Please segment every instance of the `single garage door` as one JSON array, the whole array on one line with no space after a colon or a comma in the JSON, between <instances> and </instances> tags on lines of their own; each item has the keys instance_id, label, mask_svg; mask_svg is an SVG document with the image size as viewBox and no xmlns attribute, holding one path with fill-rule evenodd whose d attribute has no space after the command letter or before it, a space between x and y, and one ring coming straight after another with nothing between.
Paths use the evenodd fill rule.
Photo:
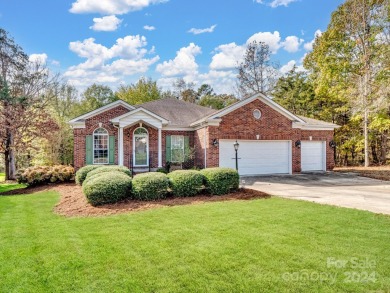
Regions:
<instances>
[{"instance_id":1,"label":"single garage door","mask_svg":"<svg viewBox=\"0 0 390 293\"><path fill-rule=\"evenodd\" d=\"M273 174L287 174L291 173L291 141L245 141L239 140L238 159L238 169L240 175L250 175ZM219 166L226 167L235 168L235 153L234 146L235 140L219 140Z\"/></svg>"},{"instance_id":2,"label":"single garage door","mask_svg":"<svg viewBox=\"0 0 390 293\"><path fill-rule=\"evenodd\" d=\"M326 167L325 158L325 142L321 141L301 141L301 171L325 171L325 165Z\"/></svg>"}]
</instances>

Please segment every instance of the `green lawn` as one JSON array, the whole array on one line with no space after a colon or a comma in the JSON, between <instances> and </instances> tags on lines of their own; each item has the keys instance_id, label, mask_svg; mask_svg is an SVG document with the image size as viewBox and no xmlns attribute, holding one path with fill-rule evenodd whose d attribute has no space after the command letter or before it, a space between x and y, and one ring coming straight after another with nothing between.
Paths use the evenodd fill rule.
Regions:
<instances>
[{"instance_id":1,"label":"green lawn","mask_svg":"<svg viewBox=\"0 0 390 293\"><path fill-rule=\"evenodd\" d=\"M0 193L10 191L16 189L24 188L27 186L23 184L13 183L4 183L5 178L5 174L4 173L0 173Z\"/></svg>"},{"instance_id":2,"label":"green lawn","mask_svg":"<svg viewBox=\"0 0 390 293\"><path fill-rule=\"evenodd\" d=\"M141 212L96 218L66 218L52 213L53 206L59 201L59 195L55 192L42 192L34 195L0 197L0 292L368 292L388 292L390 288L390 217L356 210L317 205L313 203L276 198L244 201L221 202L187 206L168 207ZM343 267L336 267L333 262L328 264L327 260L350 261ZM361 267L353 266L358 261Z\"/></svg>"}]
</instances>

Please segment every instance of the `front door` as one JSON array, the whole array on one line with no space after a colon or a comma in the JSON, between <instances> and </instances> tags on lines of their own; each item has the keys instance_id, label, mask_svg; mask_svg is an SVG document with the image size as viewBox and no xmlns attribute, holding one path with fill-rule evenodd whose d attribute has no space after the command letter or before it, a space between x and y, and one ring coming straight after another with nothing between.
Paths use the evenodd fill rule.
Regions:
<instances>
[{"instance_id":1,"label":"front door","mask_svg":"<svg viewBox=\"0 0 390 293\"><path fill-rule=\"evenodd\" d=\"M149 164L149 159L148 140L148 136L147 132L145 131L146 133L139 133L142 131L135 131L134 134L134 140L133 144L134 146L133 151L134 149L133 156L134 166L148 166Z\"/></svg>"}]
</instances>

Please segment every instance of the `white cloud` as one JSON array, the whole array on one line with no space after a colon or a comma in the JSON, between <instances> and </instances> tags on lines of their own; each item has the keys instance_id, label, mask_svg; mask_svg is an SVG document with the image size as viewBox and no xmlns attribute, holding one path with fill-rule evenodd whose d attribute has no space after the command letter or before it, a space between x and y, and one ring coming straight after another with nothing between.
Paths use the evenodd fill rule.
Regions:
<instances>
[{"instance_id":1,"label":"white cloud","mask_svg":"<svg viewBox=\"0 0 390 293\"><path fill-rule=\"evenodd\" d=\"M72 5L70 12L75 13L99 13L104 15L125 14L129 12L140 10L154 4L163 3L168 1L166 0L76 0Z\"/></svg>"},{"instance_id":2,"label":"white cloud","mask_svg":"<svg viewBox=\"0 0 390 293\"><path fill-rule=\"evenodd\" d=\"M298 1L296 0L273 0L269 5L273 8L275 8L279 6L283 6L287 7L290 3Z\"/></svg>"},{"instance_id":3,"label":"white cloud","mask_svg":"<svg viewBox=\"0 0 390 293\"><path fill-rule=\"evenodd\" d=\"M122 20L118 18L114 15L109 15L111 16L105 16L101 18L93 18L93 22L94 22L93 26L90 27L90 29L97 31L116 31L120 24L121 24Z\"/></svg>"},{"instance_id":4,"label":"white cloud","mask_svg":"<svg viewBox=\"0 0 390 293\"><path fill-rule=\"evenodd\" d=\"M313 49L313 45L315 41L316 38L321 36L322 34L321 29L320 31L319 29L315 31L313 40L311 40L311 41L304 44L304 46L305 50L310 51Z\"/></svg>"},{"instance_id":5,"label":"white cloud","mask_svg":"<svg viewBox=\"0 0 390 293\"><path fill-rule=\"evenodd\" d=\"M187 32L192 33L195 35L201 34L204 33L212 33L216 27L218 25L212 25L211 27L202 29L192 28Z\"/></svg>"},{"instance_id":6,"label":"white cloud","mask_svg":"<svg viewBox=\"0 0 390 293\"><path fill-rule=\"evenodd\" d=\"M48 57L46 53L41 53L43 54L31 54L29 57L29 61L33 63L46 64L47 59Z\"/></svg>"},{"instance_id":7,"label":"white cloud","mask_svg":"<svg viewBox=\"0 0 390 293\"><path fill-rule=\"evenodd\" d=\"M282 43L284 50L291 53L296 52L298 51L300 46L304 41L304 40L299 38L295 36L289 36L287 37L286 37L284 42Z\"/></svg>"},{"instance_id":8,"label":"white cloud","mask_svg":"<svg viewBox=\"0 0 390 293\"><path fill-rule=\"evenodd\" d=\"M51 63L53 66L60 66L60 62L57 60L52 60Z\"/></svg>"},{"instance_id":9,"label":"white cloud","mask_svg":"<svg viewBox=\"0 0 390 293\"><path fill-rule=\"evenodd\" d=\"M125 36L127 37L117 39L116 43L110 50L112 55L115 56L123 58L133 59L137 59L141 58L146 54L148 50L144 48L147 44L146 38L143 36L135 35L137 36L133 36L129 35L131 36Z\"/></svg>"},{"instance_id":10,"label":"white cloud","mask_svg":"<svg viewBox=\"0 0 390 293\"><path fill-rule=\"evenodd\" d=\"M197 72L198 66L195 60L195 56L201 53L201 48L193 43L190 43L189 46L181 48L177 53L175 58L164 62L157 65L156 71L160 73L164 76L176 76L189 75Z\"/></svg>"},{"instance_id":11,"label":"white cloud","mask_svg":"<svg viewBox=\"0 0 390 293\"><path fill-rule=\"evenodd\" d=\"M156 29L154 26L153 26L146 25L143 27L145 30L152 31Z\"/></svg>"},{"instance_id":12,"label":"white cloud","mask_svg":"<svg viewBox=\"0 0 390 293\"><path fill-rule=\"evenodd\" d=\"M253 35L248 39L246 43L248 44L254 41L259 42L263 42L269 46L270 51L274 54L276 53L281 46L281 42L280 44L281 39L280 34L278 31L274 31L273 33L269 32L260 32Z\"/></svg>"},{"instance_id":13,"label":"white cloud","mask_svg":"<svg viewBox=\"0 0 390 293\"><path fill-rule=\"evenodd\" d=\"M246 50L244 46L240 46L233 42L233 43L221 45L216 48L215 51L218 52L212 58L212 60L210 64L210 68L215 70L226 69L231 69L235 68L238 64L239 61L243 58L245 51Z\"/></svg>"},{"instance_id":14,"label":"white cloud","mask_svg":"<svg viewBox=\"0 0 390 293\"><path fill-rule=\"evenodd\" d=\"M281 67L280 70L281 73L284 74L288 73L289 71L293 69L294 66L296 66L296 71L298 72L305 71L304 67L301 65L297 65L297 62L294 60L290 60L289 62Z\"/></svg>"},{"instance_id":15,"label":"white cloud","mask_svg":"<svg viewBox=\"0 0 390 293\"><path fill-rule=\"evenodd\" d=\"M97 44L93 38L86 39L82 41L71 42L69 45L70 50L77 54L79 57L86 58L86 61L77 65L69 67L64 75L73 86L82 87L87 86L93 83L119 83L124 77L147 72L150 66L159 60L159 56L155 56L151 58L144 57L150 52L145 48L147 45L146 37L137 35L135 36L127 36L117 39L116 43L110 48Z\"/></svg>"},{"instance_id":16,"label":"white cloud","mask_svg":"<svg viewBox=\"0 0 390 293\"><path fill-rule=\"evenodd\" d=\"M287 7L290 3L298 1L299 0L274 0L270 2L265 2L262 0L254 0L258 3L261 4L265 4L273 8L275 8L279 6L283 6Z\"/></svg>"}]
</instances>

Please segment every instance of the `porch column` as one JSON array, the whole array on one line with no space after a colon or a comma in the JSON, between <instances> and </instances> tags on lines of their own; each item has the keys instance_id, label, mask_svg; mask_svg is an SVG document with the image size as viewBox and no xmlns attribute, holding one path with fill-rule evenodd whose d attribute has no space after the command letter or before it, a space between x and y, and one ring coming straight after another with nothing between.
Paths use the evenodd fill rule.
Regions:
<instances>
[{"instance_id":1,"label":"porch column","mask_svg":"<svg viewBox=\"0 0 390 293\"><path fill-rule=\"evenodd\" d=\"M118 152L119 162L118 162L120 166L123 166L124 164L124 156L123 152L124 148L124 144L123 135L124 137L123 127L119 127L119 137Z\"/></svg>"},{"instance_id":2,"label":"porch column","mask_svg":"<svg viewBox=\"0 0 390 293\"><path fill-rule=\"evenodd\" d=\"M162 132L161 128L158 128L158 167L161 168L162 166Z\"/></svg>"}]
</instances>

